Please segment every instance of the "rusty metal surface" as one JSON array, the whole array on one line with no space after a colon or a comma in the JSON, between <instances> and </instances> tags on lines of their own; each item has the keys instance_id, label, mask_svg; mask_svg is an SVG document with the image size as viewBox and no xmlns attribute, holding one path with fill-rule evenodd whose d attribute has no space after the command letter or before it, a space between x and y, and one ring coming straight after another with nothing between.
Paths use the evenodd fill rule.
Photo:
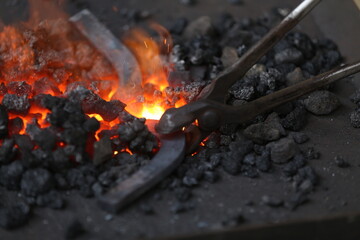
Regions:
<instances>
[{"instance_id":1,"label":"rusty metal surface","mask_svg":"<svg viewBox=\"0 0 360 240\"><path fill-rule=\"evenodd\" d=\"M304 131L312 140L303 147L313 146L322 153L321 159L310 163L321 176L322 186L312 197L310 203L293 212L283 209L272 210L265 206L258 205L253 207L244 205L249 200L259 200L263 194L286 194L288 186L282 179L276 178L276 174L264 175L261 179L255 180L242 177L224 176L219 183L205 186L194 191L194 197L197 203L196 210L176 216L169 212L169 206L174 200L171 195L163 194L161 200L156 200L147 194L141 201L152 205L156 210L155 216L143 216L134 205L126 209L111 221L104 220L107 214L98 208L95 199L85 199L73 193L69 193L67 210L61 211L36 209L32 221L21 230L13 231L0 230L1 239L11 240L20 239L63 239L65 229L68 222L75 218L79 219L90 233L80 239L120 239L157 238L169 236L197 234L191 239L200 239L199 233L205 232L207 236L212 236L216 239L229 239L224 231L213 234L213 224L217 223L230 211L241 210L248 222L241 228L251 234L260 234L260 230L266 228L264 224L283 223L300 219L327 218L335 214L349 214L360 211L360 177L359 158L360 130L350 127L348 115L354 106L347 97L354 91L356 82L360 82L360 75L341 81L335 85L335 92L341 99L343 106L332 115L319 117L311 116L308 124ZM293 7L300 1L294 0L244 0L244 5L235 7L221 0L198 0L198 7L187 7L168 0L134 0L130 1L120 0L88 0L88 6L94 14L109 22L111 28L115 33L121 23L116 21L117 13L112 12L111 8L115 2L125 8L150 9L161 24L166 25L170 19L183 16L193 19L205 15L213 17L224 11L228 11L238 18L246 16L254 17L260 15L275 6L284 5ZM296 28L315 37L325 36L335 40L348 61L353 61L360 56L359 44L360 32L358 25L360 18L359 13L351 0L325 0ZM297 234L305 239L320 239L313 228L303 228L299 226L293 227L289 239L295 238ZM347 169L340 169L333 165L333 158L338 154L343 155L352 166ZM0 14L20 15L18 6L12 8L5 4L8 0L0 1ZM342 230L344 240L348 233L348 229L339 227L339 223L332 225L327 225L328 231L338 228ZM17 196L11 196L7 199L0 188L1 201L15 201ZM205 230L196 226L199 221L205 221L211 226ZM73 4L69 7L71 15L81 10ZM236 232L232 234L232 239L238 239L242 236L250 236ZM327 239L340 239L330 234ZM277 230L282 232L281 227Z\"/></svg>"}]
</instances>

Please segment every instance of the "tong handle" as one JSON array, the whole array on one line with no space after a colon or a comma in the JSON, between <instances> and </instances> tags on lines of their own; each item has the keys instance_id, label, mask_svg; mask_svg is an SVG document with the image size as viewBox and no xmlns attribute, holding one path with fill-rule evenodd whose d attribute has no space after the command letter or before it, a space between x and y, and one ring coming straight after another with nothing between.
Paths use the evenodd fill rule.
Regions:
<instances>
[{"instance_id":1,"label":"tong handle","mask_svg":"<svg viewBox=\"0 0 360 240\"><path fill-rule=\"evenodd\" d=\"M304 0L301 4L292 11L287 17L283 19L281 23L271 30L260 40L253 46L236 62L230 67L223 71L217 78L212 81L213 82L201 92L199 99L209 99L214 101L223 102L228 90L235 82L243 77L256 62L263 56L278 42L295 26L297 25L299 21L309 13L321 0Z\"/></svg>"}]
</instances>

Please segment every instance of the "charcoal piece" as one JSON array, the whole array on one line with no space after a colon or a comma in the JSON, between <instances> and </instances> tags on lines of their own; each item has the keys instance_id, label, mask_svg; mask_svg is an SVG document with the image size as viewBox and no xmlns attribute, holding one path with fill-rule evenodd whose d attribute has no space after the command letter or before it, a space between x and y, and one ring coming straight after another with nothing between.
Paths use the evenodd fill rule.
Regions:
<instances>
[{"instance_id":1,"label":"charcoal piece","mask_svg":"<svg viewBox=\"0 0 360 240\"><path fill-rule=\"evenodd\" d=\"M170 26L169 31L172 34L181 35L188 24L188 20L185 18L177 18L174 23Z\"/></svg>"},{"instance_id":2,"label":"charcoal piece","mask_svg":"<svg viewBox=\"0 0 360 240\"><path fill-rule=\"evenodd\" d=\"M220 145L225 146L226 146L230 145L231 141L232 141L231 136L225 135L221 135L220 138Z\"/></svg>"},{"instance_id":3,"label":"charcoal piece","mask_svg":"<svg viewBox=\"0 0 360 240\"><path fill-rule=\"evenodd\" d=\"M221 164L224 170L225 171L231 175L236 175L240 172L241 166L241 159L237 159L230 157L226 157L221 160Z\"/></svg>"},{"instance_id":4,"label":"charcoal piece","mask_svg":"<svg viewBox=\"0 0 360 240\"><path fill-rule=\"evenodd\" d=\"M0 105L0 140L8 135L8 127L9 123L8 114L5 107L2 105Z\"/></svg>"},{"instance_id":5,"label":"charcoal piece","mask_svg":"<svg viewBox=\"0 0 360 240\"><path fill-rule=\"evenodd\" d=\"M300 51L295 48L288 48L276 54L275 54L274 58L276 63L278 64L289 63L297 65L299 65L303 62L304 58L304 57L301 51Z\"/></svg>"},{"instance_id":6,"label":"charcoal piece","mask_svg":"<svg viewBox=\"0 0 360 240\"><path fill-rule=\"evenodd\" d=\"M15 142L19 147L21 151L31 151L34 147L35 146L34 144L28 135L14 135L13 137L15 141Z\"/></svg>"},{"instance_id":7,"label":"charcoal piece","mask_svg":"<svg viewBox=\"0 0 360 240\"><path fill-rule=\"evenodd\" d=\"M15 94L19 96L26 95L24 96L29 96L31 93L32 89L31 85L28 84L24 81L13 81L9 83L8 83L6 87L7 87L8 92L11 94Z\"/></svg>"},{"instance_id":8,"label":"charcoal piece","mask_svg":"<svg viewBox=\"0 0 360 240\"><path fill-rule=\"evenodd\" d=\"M303 33L299 32L291 32L286 36L286 40L299 50L300 50L306 59L311 59L315 54L315 46L310 37Z\"/></svg>"},{"instance_id":9,"label":"charcoal piece","mask_svg":"<svg viewBox=\"0 0 360 240\"><path fill-rule=\"evenodd\" d=\"M86 232L84 227L81 223L81 222L77 220L73 220L68 226L67 224L65 235L65 239L75 239L85 234Z\"/></svg>"},{"instance_id":10,"label":"charcoal piece","mask_svg":"<svg viewBox=\"0 0 360 240\"><path fill-rule=\"evenodd\" d=\"M225 34L226 32L230 30L232 26L236 23L232 15L228 13L222 13L216 20L214 24L215 27L217 32L221 35Z\"/></svg>"},{"instance_id":11,"label":"charcoal piece","mask_svg":"<svg viewBox=\"0 0 360 240\"><path fill-rule=\"evenodd\" d=\"M40 100L40 104L41 106L50 110L52 110L56 107L63 106L66 100L62 98L52 96L48 94L46 95L42 95Z\"/></svg>"},{"instance_id":12,"label":"charcoal piece","mask_svg":"<svg viewBox=\"0 0 360 240\"><path fill-rule=\"evenodd\" d=\"M19 203L15 203L8 207L0 207L0 227L4 228L5 229L12 229L20 227L27 223L28 220L30 216L30 208L26 203L22 202L17 202Z\"/></svg>"},{"instance_id":13,"label":"charcoal piece","mask_svg":"<svg viewBox=\"0 0 360 240\"><path fill-rule=\"evenodd\" d=\"M330 70L338 65L342 62L342 57L340 53L336 50L330 50L322 53L318 59L314 59L316 60L315 65L319 66L320 70L321 68L323 73L324 72Z\"/></svg>"},{"instance_id":14,"label":"charcoal piece","mask_svg":"<svg viewBox=\"0 0 360 240\"><path fill-rule=\"evenodd\" d=\"M210 36L214 34L214 28L211 21L211 18L207 16L203 16L189 23L187 27L185 28L183 36L187 39L192 39L200 35L208 35Z\"/></svg>"},{"instance_id":15,"label":"charcoal piece","mask_svg":"<svg viewBox=\"0 0 360 240\"><path fill-rule=\"evenodd\" d=\"M2 101L2 105L10 112L15 114L26 115L28 112L30 108L30 104L29 100L26 95L19 96L12 94L5 94L5 95Z\"/></svg>"},{"instance_id":16,"label":"charcoal piece","mask_svg":"<svg viewBox=\"0 0 360 240\"><path fill-rule=\"evenodd\" d=\"M169 86L173 87L182 86L190 83L190 72L188 71L171 71L173 72L169 72L168 79Z\"/></svg>"},{"instance_id":17,"label":"charcoal piece","mask_svg":"<svg viewBox=\"0 0 360 240\"><path fill-rule=\"evenodd\" d=\"M199 181L194 177L188 176L184 176L183 180L182 178L182 182L185 186L190 187L192 187L198 185L199 183Z\"/></svg>"},{"instance_id":18,"label":"charcoal piece","mask_svg":"<svg viewBox=\"0 0 360 240\"><path fill-rule=\"evenodd\" d=\"M291 72L286 75L286 85L289 86L294 85L303 81L305 78L302 71L300 67L296 67L294 71Z\"/></svg>"},{"instance_id":19,"label":"charcoal piece","mask_svg":"<svg viewBox=\"0 0 360 240\"><path fill-rule=\"evenodd\" d=\"M87 137L87 133L81 128L77 127L79 128L74 128L66 129L62 132L61 136L61 140L68 144L83 147L81 146L85 146Z\"/></svg>"},{"instance_id":20,"label":"charcoal piece","mask_svg":"<svg viewBox=\"0 0 360 240\"><path fill-rule=\"evenodd\" d=\"M360 89L358 89L349 97L350 99L353 103L358 104L360 101Z\"/></svg>"},{"instance_id":21,"label":"charcoal piece","mask_svg":"<svg viewBox=\"0 0 360 240\"><path fill-rule=\"evenodd\" d=\"M23 165L20 161L14 161L10 163L10 164L2 166L0 169L0 181L1 185L5 187L9 190L16 190L20 189L20 186L19 186L22 175L25 170L24 166Z\"/></svg>"},{"instance_id":22,"label":"charcoal piece","mask_svg":"<svg viewBox=\"0 0 360 240\"><path fill-rule=\"evenodd\" d=\"M224 37L221 40L221 45L224 46L229 46L235 48L235 49L242 45L249 46L250 46L254 38L250 31L244 30L237 24L234 24L229 31L226 32Z\"/></svg>"},{"instance_id":23,"label":"charcoal piece","mask_svg":"<svg viewBox=\"0 0 360 240\"><path fill-rule=\"evenodd\" d=\"M61 92L52 82L53 81L50 81L48 77L44 77L40 79L35 81L33 91L34 96L36 96L42 94L46 94L53 93L60 96Z\"/></svg>"},{"instance_id":24,"label":"charcoal piece","mask_svg":"<svg viewBox=\"0 0 360 240\"><path fill-rule=\"evenodd\" d=\"M12 119L10 119L8 124L9 128L9 134L12 135L19 134L22 129L24 128L24 124L22 119L18 117ZM5 135L0 132L0 139L2 136L6 136L7 133L5 133ZM0 130L1 128L1 122L0 124ZM4 130L7 131L7 129Z\"/></svg>"},{"instance_id":25,"label":"charcoal piece","mask_svg":"<svg viewBox=\"0 0 360 240\"><path fill-rule=\"evenodd\" d=\"M318 181L319 183L319 178L315 171L312 167L308 166L304 166L304 167L299 169L298 172L299 179L298 180L298 185L305 180L310 180L313 186L317 185Z\"/></svg>"},{"instance_id":26,"label":"charcoal piece","mask_svg":"<svg viewBox=\"0 0 360 240\"><path fill-rule=\"evenodd\" d=\"M100 127L100 123L97 119L93 117L94 118L90 118L85 121L83 125L84 129L88 132L96 132Z\"/></svg>"},{"instance_id":27,"label":"charcoal piece","mask_svg":"<svg viewBox=\"0 0 360 240\"><path fill-rule=\"evenodd\" d=\"M110 139L105 137L94 143L94 149L93 162L96 166L101 164L111 159L113 152Z\"/></svg>"},{"instance_id":28,"label":"charcoal piece","mask_svg":"<svg viewBox=\"0 0 360 240\"><path fill-rule=\"evenodd\" d=\"M360 111L358 110L353 111L351 112L349 117L350 119L351 126L355 128L360 128Z\"/></svg>"},{"instance_id":29,"label":"charcoal piece","mask_svg":"<svg viewBox=\"0 0 360 240\"><path fill-rule=\"evenodd\" d=\"M256 168L261 171L264 172L269 172L269 171L271 167L270 152L266 150L265 150L260 154L262 155L256 156Z\"/></svg>"},{"instance_id":30,"label":"charcoal piece","mask_svg":"<svg viewBox=\"0 0 360 240\"><path fill-rule=\"evenodd\" d=\"M299 169L305 166L306 162L305 156L301 153L300 153L296 155L295 155L293 159L283 167L283 170L286 176L290 177L295 175Z\"/></svg>"},{"instance_id":31,"label":"charcoal piece","mask_svg":"<svg viewBox=\"0 0 360 240\"><path fill-rule=\"evenodd\" d=\"M308 141L309 139L309 138L305 133L299 132L290 132L289 134L294 140L297 144L302 144Z\"/></svg>"},{"instance_id":32,"label":"charcoal piece","mask_svg":"<svg viewBox=\"0 0 360 240\"><path fill-rule=\"evenodd\" d=\"M214 168L216 168L221 162L223 158L223 156L220 152L219 154L215 154L211 155L209 159L210 161L211 166Z\"/></svg>"},{"instance_id":33,"label":"charcoal piece","mask_svg":"<svg viewBox=\"0 0 360 240\"><path fill-rule=\"evenodd\" d=\"M325 90L320 90L322 91L316 91L310 94L304 101L304 105L307 110L314 114L319 115L325 115L329 114L335 110L340 106L340 102L337 96L334 94L330 92Z\"/></svg>"},{"instance_id":34,"label":"charcoal piece","mask_svg":"<svg viewBox=\"0 0 360 240\"><path fill-rule=\"evenodd\" d=\"M297 106L293 111L288 114L282 119L281 118L281 123L284 128L287 129L294 131L298 131L303 127L306 125L307 121L306 111L304 107Z\"/></svg>"},{"instance_id":35,"label":"charcoal piece","mask_svg":"<svg viewBox=\"0 0 360 240\"><path fill-rule=\"evenodd\" d=\"M47 161L49 165L50 169L54 170L56 172L63 171L69 168L71 165L69 158L70 157L66 154L65 149L61 148L56 148L58 149L54 150L48 158Z\"/></svg>"},{"instance_id":36,"label":"charcoal piece","mask_svg":"<svg viewBox=\"0 0 360 240\"><path fill-rule=\"evenodd\" d=\"M33 139L37 144L39 147L46 151L50 151L54 149L56 145L57 139L57 138L56 134L52 131L48 129L43 129L40 131L35 135Z\"/></svg>"},{"instance_id":37,"label":"charcoal piece","mask_svg":"<svg viewBox=\"0 0 360 240\"><path fill-rule=\"evenodd\" d=\"M15 146L15 141L12 139L4 139L4 140L1 146L0 147L0 165L10 163L16 155L17 151L17 149Z\"/></svg>"},{"instance_id":38,"label":"charcoal piece","mask_svg":"<svg viewBox=\"0 0 360 240\"><path fill-rule=\"evenodd\" d=\"M234 97L235 99L244 100L248 101L253 99L255 95L255 88L252 86L243 86L245 87L241 87L235 90L230 90L230 92Z\"/></svg>"},{"instance_id":39,"label":"charcoal piece","mask_svg":"<svg viewBox=\"0 0 360 240\"><path fill-rule=\"evenodd\" d=\"M53 177L49 171L45 169L39 168L35 168L37 169L30 169L26 171L23 175L21 179L21 190L25 195L30 196L37 196L38 194L42 194L48 192L53 186Z\"/></svg>"},{"instance_id":40,"label":"charcoal piece","mask_svg":"<svg viewBox=\"0 0 360 240\"><path fill-rule=\"evenodd\" d=\"M37 206L44 207L46 207L54 209L63 209L65 206L65 202L60 193L56 191L50 191L50 192L37 196L36 201Z\"/></svg>"},{"instance_id":41,"label":"charcoal piece","mask_svg":"<svg viewBox=\"0 0 360 240\"><path fill-rule=\"evenodd\" d=\"M277 207L281 207L283 204L284 203L283 200L272 196L264 195L261 199L262 203L270 207L277 208Z\"/></svg>"},{"instance_id":42,"label":"charcoal piece","mask_svg":"<svg viewBox=\"0 0 360 240\"><path fill-rule=\"evenodd\" d=\"M52 112L47 114L46 121L50 123L52 125L58 127L63 127L64 124L68 119L69 114L64 110L65 109L55 107L55 108L52 109Z\"/></svg>"},{"instance_id":43,"label":"charcoal piece","mask_svg":"<svg viewBox=\"0 0 360 240\"><path fill-rule=\"evenodd\" d=\"M283 138L275 142L270 143L266 146L270 149L271 159L274 163L282 164L287 162L295 155L298 150L298 148L293 139L289 138Z\"/></svg>"},{"instance_id":44,"label":"charcoal piece","mask_svg":"<svg viewBox=\"0 0 360 240\"><path fill-rule=\"evenodd\" d=\"M340 168L346 168L350 167L350 164L346 161L345 160L342 156L338 155L336 156L335 156L334 160L336 165Z\"/></svg>"},{"instance_id":45,"label":"charcoal piece","mask_svg":"<svg viewBox=\"0 0 360 240\"><path fill-rule=\"evenodd\" d=\"M99 182L95 182L92 186L91 188L93 193L94 193L95 196L101 196L104 192L105 191L103 187Z\"/></svg>"},{"instance_id":46,"label":"charcoal piece","mask_svg":"<svg viewBox=\"0 0 360 240\"><path fill-rule=\"evenodd\" d=\"M243 162L243 164L251 165L251 166L255 165L256 159L256 157L254 153L250 153L246 155L245 156L242 162Z\"/></svg>"},{"instance_id":47,"label":"charcoal piece","mask_svg":"<svg viewBox=\"0 0 360 240\"><path fill-rule=\"evenodd\" d=\"M178 187L180 188L175 188L174 192L175 196L176 197L178 201L182 202L187 201L189 200L192 194L190 189L185 187Z\"/></svg>"},{"instance_id":48,"label":"charcoal piece","mask_svg":"<svg viewBox=\"0 0 360 240\"><path fill-rule=\"evenodd\" d=\"M244 131L244 136L245 136L255 142L255 143L262 144L279 139L281 136L281 134L278 128L276 128L273 124L267 123L256 123L258 124L253 124L247 127Z\"/></svg>"},{"instance_id":49,"label":"charcoal piece","mask_svg":"<svg viewBox=\"0 0 360 240\"><path fill-rule=\"evenodd\" d=\"M62 174L57 173L55 174L54 175L54 184L56 188L57 189L61 190L65 190L69 189L70 186L69 185L66 179Z\"/></svg>"},{"instance_id":50,"label":"charcoal piece","mask_svg":"<svg viewBox=\"0 0 360 240\"><path fill-rule=\"evenodd\" d=\"M75 169L70 169L70 170L66 172L66 179L69 185L74 188L78 188L86 184L86 180L84 175L79 169L73 168Z\"/></svg>"},{"instance_id":51,"label":"charcoal piece","mask_svg":"<svg viewBox=\"0 0 360 240\"><path fill-rule=\"evenodd\" d=\"M240 170L243 175L250 178L255 178L259 177L259 173L255 167L250 165L241 165L241 166Z\"/></svg>"},{"instance_id":52,"label":"charcoal piece","mask_svg":"<svg viewBox=\"0 0 360 240\"><path fill-rule=\"evenodd\" d=\"M125 110L124 110L118 114L120 115L118 116L120 121L123 122L129 122L135 119L135 117L133 116Z\"/></svg>"}]
</instances>

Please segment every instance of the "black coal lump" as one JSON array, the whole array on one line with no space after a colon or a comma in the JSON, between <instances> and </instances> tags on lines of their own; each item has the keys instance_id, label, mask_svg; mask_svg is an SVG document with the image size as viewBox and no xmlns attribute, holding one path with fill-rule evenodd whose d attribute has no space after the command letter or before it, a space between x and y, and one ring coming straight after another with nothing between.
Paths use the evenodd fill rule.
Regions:
<instances>
[{"instance_id":1,"label":"black coal lump","mask_svg":"<svg viewBox=\"0 0 360 240\"><path fill-rule=\"evenodd\" d=\"M0 140L8 135L8 124L9 120L8 118L8 114L5 107L2 105L0 105Z\"/></svg>"},{"instance_id":2,"label":"black coal lump","mask_svg":"<svg viewBox=\"0 0 360 240\"><path fill-rule=\"evenodd\" d=\"M280 121L282 125L285 129L288 129L293 131L297 131L304 127L306 125L307 121L307 114L305 108L302 106L297 106L293 111L288 114Z\"/></svg>"},{"instance_id":3,"label":"black coal lump","mask_svg":"<svg viewBox=\"0 0 360 240\"><path fill-rule=\"evenodd\" d=\"M0 165L5 164L7 164L11 162L15 156L17 152L17 148L15 146L15 141L12 139L4 139L4 140L1 146L0 147Z\"/></svg>"},{"instance_id":4,"label":"black coal lump","mask_svg":"<svg viewBox=\"0 0 360 240\"><path fill-rule=\"evenodd\" d=\"M10 163L10 164L2 166L0 169L0 184L5 187L9 190L16 190L20 189L20 186L19 186L22 175L25 170L24 166L23 165L20 161L14 161Z\"/></svg>"},{"instance_id":5,"label":"black coal lump","mask_svg":"<svg viewBox=\"0 0 360 240\"><path fill-rule=\"evenodd\" d=\"M30 216L30 207L26 204L22 202L19 202L7 207L0 207L0 227L7 229L12 229L23 226L25 224L26 224Z\"/></svg>"},{"instance_id":6,"label":"black coal lump","mask_svg":"<svg viewBox=\"0 0 360 240\"><path fill-rule=\"evenodd\" d=\"M53 186L53 177L51 173L47 170L42 168L37 168L35 169L30 169L25 172L22 177L21 182L21 190L25 195L30 196L37 196L38 194L42 194L48 192Z\"/></svg>"},{"instance_id":7,"label":"black coal lump","mask_svg":"<svg viewBox=\"0 0 360 240\"><path fill-rule=\"evenodd\" d=\"M295 155L293 159L285 165L284 164L283 170L286 176L292 176L296 174L299 168L304 167L306 163L306 159L304 155L302 153L298 153L300 154Z\"/></svg>"},{"instance_id":8,"label":"black coal lump","mask_svg":"<svg viewBox=\"0 0 360 240\"><path fill-rule=\"evenodd\" d=\"M16 114L26 115L28 112L30 108L30 104L29 100L26 95L20 96L19 96L12 94L5 94L5 95L2 101L2 105L10 112Z\"/></svg>"}]
</instances>

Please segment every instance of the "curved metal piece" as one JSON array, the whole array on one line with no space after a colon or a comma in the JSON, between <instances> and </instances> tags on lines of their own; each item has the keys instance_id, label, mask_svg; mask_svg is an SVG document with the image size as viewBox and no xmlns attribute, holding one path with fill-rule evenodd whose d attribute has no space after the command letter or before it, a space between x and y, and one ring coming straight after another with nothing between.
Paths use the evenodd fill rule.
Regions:
<instances>
[{"instance_id":1,"label":"curved metal piece","mask_svg":"<svg viewBox=\"0 0 360 240\"><path fill-rule=\"evenodd\" d=\"M176 169L183 159L185 154L185 149L186 143L185 138L185 134L181 132L176 133L176 134L164 136L160 135L159 137L161 146L159 151L153 158L150 163L140 169L129 178L121 182L107 193L98 198L98 202L101 208L109 212L116 213L135 200L144 193L152 188L167 176L174 170Z\"/></svg>"},{"instance_id":2,"label":"curved metal piece","mask_svg":"<svg viewBox=\"0 0 360 240\"><path fill-rule=\"evenodd\" d=\"M85 9L73 16L69 19L84 36L92 43L95 48L107 58L117 72L119 79L120 83L119 87L128 87L141 86L142 78L138 63L136 59L126 46L121 43L103 24L99 22L95 16L94 16L89 10Z\"/></svg>"}]
</instances>

